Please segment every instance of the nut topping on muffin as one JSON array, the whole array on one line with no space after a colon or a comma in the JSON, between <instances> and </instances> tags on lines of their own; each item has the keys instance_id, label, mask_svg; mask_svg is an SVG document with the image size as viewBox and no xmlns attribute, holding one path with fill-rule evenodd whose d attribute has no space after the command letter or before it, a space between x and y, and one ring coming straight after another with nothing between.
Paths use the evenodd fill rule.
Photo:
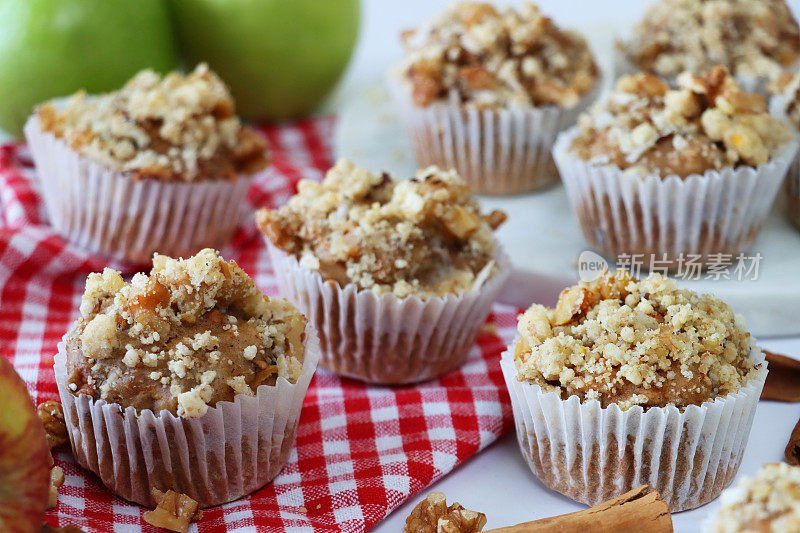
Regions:
<instances>
[{"instance_id":1,"label":"nut topping on muffin","mask_svg":"<svg viewBox=\"0 0 800 533\"><path fill-rule=\"evenodd\" d=\"M72 97L63 108L52 103L43 104L37 111L43 130L63 139L69 146L83 155L104 163L116 170L132 173L136 176L163 180L194 181L213 179L234 179L238 173L251 174L265 168L268 162L267 146L264 138L250 128L243 127L234 113L234 103L226 85L202 63L190 74L185 76L173 71L162 79L155 72L148 70L140 72L119 91L94 97L79 93Z\"/></svg>"},{"instance_id":2,"label":"nut topping on muffin","mask_svg":"<svg viewBox=\"0 0 800 533\"><path fill-rule=\"evenodd\" d=\"M555 310L536 304L520 316L518 327L521 338L517 345L515 357L519 380L539 385L545 392L556 391L565 399L575 394L582 400L598 399L604 407L614 403L624 410L638 404L645 408L673 404L680 408L710 400L735 392L755 374L755 367L750 358L750 337L729 307L715 297L678 289L675 281L654 273L643 280L634 279L627 271L620 270L613 273L606 272L597 280L568 288L561 293Z\"/></svg>"},{"instance_id":3,"label":"nut topping on muffin","mask_svg":"<svg viewBox=\"0 0 800 533\"><path fill-rule=\"evenodd\" d=\"M794 467L784 463L764 465L754 477L743 477L737 485L725 491L721 497L722 506L710 529L712 533L772 532L776 533L800 531L800 467Z\"/></svg>"},{"instance_id":4,"label":"nut topping on muffin","mask_svg":"<svg viewBox=\"0 0 800 533\"><path fill-rule=\"evenodd\" d=\"M617 82L615 91L578 119L580 132L573 142L571 150L582 159L604 164L611 164L638 174L676 175L684 178L693 174L702 174L707 170L746 165L757 166L769 161L791 137L790 127L770 115L764 97L743 91L724 67L716 66L701 76L684 73L678 77L678 89L672 89L664 82L649 74L641 73L622 77Z\"/></svg>"},{"instance_id":5,"label":"nut topping on muffin","mask_svg":"<svg viewBox=\"0 0 800 533\"><path fill-rule=\"evenodd\" d=\"M81 305L81 317L68 336L67 358L68 386L71 392L142 410L150 409L157 413L164 409L183 417L199 417L219 401L231 401L236 394L254 395L258 386L274 384L279 376L295 383L302 370L305 318L284 300L266 298L236 262L225 262L215 250L205 249L189 259L174 259L156 254L150 275L136 274L129 284L124 282L119 272L106 268L102 274L96 273L88 277Z\"/></svg>"},{"instance_id":6,"label":"nut topping on muffin","mask_svg":"<svg viewBox=\"0 0 800 533\"><path fill-rule=\"evenodd\" d=\"M784 0L657 0L648 10L643 20L635 27L633 39L621 46L630 60L643 70L667 77L675 76L683 71L699 72L721 63L738 76L772 78L779 74L782 69L796 62L800 54L800 29Z\"/></svg>"},{"instance_id":7,"label":"nut topping on muffin","mask_svg":"<svg viewBox=\"0 0 800 533\"><path fill-rule=\"evenodd\" d=\"M585 39L575 32L561 30L532 3L524 3L519 12L512 8L498 9L487 3L464 2L457 4L435 18L422 28L405 32L402 37L408 53L403 73L410 83L415 105L426 106L437 100L450 98L487 107L542 105L555 105L568 108L577 105L580 98L593 87L599 72Z\"/></svg>"},{"instance_id":8,"label":"nut topping on muffin","mask_svg":"<svg viewBox=\"0 0 800 533\"><path fill-rule=\"evenodd\" d=\"M420 171L410 180L395 179L386 174L373 174L347 160L340 160L327 174L322 183L303 179L298 185L298 194L278 210L262 209L258 214L258 225L275 246L298 258L300 265L319 272L323 278L344 285L352 283L380 294L390 292L401 298L414 294L419 296L442 295L468 291L496 271L494 260L496 243L492 233L505 219L505 213L496 211L484 216L469 189L455 171L443 171L433 166Z\"/></svg>"}]
</instances>

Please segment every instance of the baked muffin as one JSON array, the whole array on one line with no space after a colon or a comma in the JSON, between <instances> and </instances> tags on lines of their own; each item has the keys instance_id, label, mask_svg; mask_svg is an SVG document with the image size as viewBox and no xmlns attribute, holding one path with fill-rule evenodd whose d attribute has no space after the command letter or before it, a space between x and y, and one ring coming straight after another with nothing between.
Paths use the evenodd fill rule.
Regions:
<instances>
[{"instance_id":1,"label":"baked muffin","mask_svg":"<svg viewBox=\"0 0 800 533\"><path fill-rule=\"evenodd\" d=\"M640 281L626 271L604 272L598 279L564 289L554 309L535 304L519 317L519 338L500 360L510 393L521 451L535 475L549 487L589 506L613 498L645 483L655 488L674 512L697 507L715 498L731 482L738 468L767 371L763 355L753 344L739 317L717 298L679 289L675 281L655 273Z\"/></svg>"},{"instance_id":2,"label":"baked muffin","mask_svg":"<svg viewBox=\"0 0 800 533\"><path fill-rule=\"evenodd\" d=\"M773 98L770 106L774 114L786 119L794 127L795 131L800 130L800 75L791 75L787 74L778 79L773 87L777 93ZM787 210L789 219L800 230L800 159L796 156L788 171L785 183L785 189L787 201Z\"/></svg>"},{"instance_id":3,"label":"baked muffin","mask_svg":"<svg viewBox=\"0 0 800 533\"><path fill-rule=\"evenodd\" d=\"M397 100L420 167L437 165L443 168L455 168L475 192L483 194L511 194L540 188L559 180L549 152L556 134L574 122L578 112L589 103L598 84L599 71L585 39L575 32L560 29L532 3L524 3L520 9L495 7L485 3L463 2L452 6L419 29L406 31L402 35L407 57L390 76L390 86Z\"/></svg>"},{"instance_id":4,"label":"baked muffin","mask_svg":"<svg viewBox=\"0 0 800 533\"><path fill-rule=\"evenodd\" d=\"M202 63L190 74L171 73L163 78L150 70L139 73L117 92L96 96L79 93L70 98L39 105L24 129L36 164L47 211L54 228L67 239L90 250L124 260L139 262L149 261L154 252L186 257L205 247L221 247L228 243L240 218L245 197L255 175L269 164L266 140L252 129L242 126L234 111L234 102L225 84Z\"/></svg>"},{"instance_id":5,"label":"baked muffin","mask_svg":"<svg viewBox=\"0 0 800 533\"><path fill-rule=\"evenodd\" d=\"M623 57L635 69L667 78L673 78L682 72L689 71L698 74L718 64L724 66L750 91L764 91L766 81L774 79L786 68L796 68L800 54L800 28L784 0L658 0L651 5L642 20L634 27L631 41L617 45Z\"/></svg>"},{"instance_id":6,"label":"baked muffin","mask_svg":"<svg viewBox=\"0 0 800 533\"><path fill-rule=\"evenodd\" d=\"M485 216L457 173L432 167L420 171L411 180L398 180L385 173L376 174L341 159L320 182L300 180L298 194L278 210L261 209L257 216L258 225L265 234L282 293L303 311L319 330L323 353L322 365L339 374L377 383L405 383L434 378L462 365L508 273L508 263L491 233L506 217L497 211Z\"/></svg>"},{"instance_id":7,"label":"baked muffin","mask_svg":"<svg viewBox=\"0 0 800 533\"><path fill-rule=\"evenodd\" d=\"M745 476L733 487L725 491L721 497L721 507L711 521L708 531L712 533L788 533L800 531L800 467L791 466L785 463L765 464L753 477Z\"/></svg>"},{"instance_id":8,"label":"baked muffin","mask_svg":"<svg viewBox=\"0 0 800 533\"><path fill-rule=\"evenodd\" d=\"M682 73L674 90L659 78L643 73L621 77L612 93L579 118L578 126L562 133L554 149L554 155L571 202L587 242L605 255L638 254L647 261L652 258L674 267L689 259L703 265L719 254L735 254L746 251L758 235L798 145L788 125L770 116L763 96L743 91L724 67L716 66L701 76Z\"/></svg>"},{"instance_id":9,"label":"baked muffin","mask_svg":"<svg viewBox=\"0 0 800 533\"><path fill-rule=\"evenodd\" d=\"M111 490L127 499L152 506L151 489L174 490L208 506L236 499L263 486L278 474L287 461L293 444L302 401L319 357L314 331L306 326L306 319L285 300L266 298L235 262L225 262L215 250L205 249L189 259L173 259L156 253L150 275L136 274L128 284L112 269L89 275L80 308L81 316L61 342L56 362L56 374L72 448L79 464L96 473Z\"/></svg>"}]
</instances>

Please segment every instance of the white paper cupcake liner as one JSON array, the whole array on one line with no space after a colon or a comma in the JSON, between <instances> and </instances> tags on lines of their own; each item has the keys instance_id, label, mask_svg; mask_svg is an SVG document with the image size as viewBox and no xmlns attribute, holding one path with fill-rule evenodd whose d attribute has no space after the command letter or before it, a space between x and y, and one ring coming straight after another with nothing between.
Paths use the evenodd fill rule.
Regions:
<instances>
[{"instance_id":1,"label":"white paper cupcake liner","mask_svg":"<svg viewBox=\"0 0 800 533\"><path fill-rule=\"evenodd\" d=\"M255 175L242 175L234 180L213 180L190 183L133 178L131 174L116 171L97 161L81 155L50 133L41 131L38 117L34 114L28 121L24 130L36 167L49 219L55 230L69 241L89 250L123 261L148 262L156 252L175 257L187 257L205 247L222 248L228 243L246 208L246 196Z\"/></svg>"},{"instance_id":2,"label":"white paper cupcake liner","mask_svg":"<svg viewBox=\"0 0 800 533\"><path fill-rule=\"evenodd\" d=\"M571 128L560 135L552 151L571 203L587 242L609 258L615 259L624 254L639 254L646 266L651 258L673 268L689 259L705 265L719 254L736 254L747 251L759 234L798 147L798 138L794 138L770 161L756 168L743 166L719 171L710 170L701 175L692 175L684 179L674 176L663 178L655 174L642 178L612 165L600 165L582 159L568 151L578 132L577 128Z\"/></svg>"},{"instance_id":3,"label":"white paper cupcake liner","mask_svg":"<svg viewBox=\"0 0 800 533\"><path fill-rule=\"evenodd\" d=\"M702 404L689 406L682 412L675 406L644 408L637 406L624 411L614 404L604 409L597 399L581 403L576 395L564 400L555 392L544 393L538 385L518 381L514 357L515 342L501 357L501 366L510 395L520 449L532 472L548 487L582 503L594 505L620 495L640 485L647 484L655 488L674 512L695 508L716 498L733 479L740 465L767 372L764 356L758 348L753 348L750 356L761 367L757 374L738 392Z\"/></svg>"},{"instance_id":4,"label":"white paper cupcake liner","mask_svg":"<svg viewBox=\"0 0 800 533\"><path fill-rule=\"evenodd\" d=\"M480 109L469 104L455 103L435 103L423 108L414 105L408 88L393 70L386 80L412 145L418 165L422 168L433 164L446 169L455 168L476 194L504 195L536 190L558 182L558 174L552 159L551 149L558 133L576 122L578 115L593 102L600 90L601 80L596 80L594 89L584 96L575 108L565 109L554 105L513 109Z\"/></svg>"},{"instance_id":5,"label":"white paper cupcake liner","mask_svg":"<svg viewBox=\"0 0 800 533\"><path fill-rule=\"evenodd\" d=\"M785 183L787 199L787 211L790 221L800 230L800 157L796 157L789 168Z\"/></svg>"},{"instance_id":6,"label":"white paper cupcake liner","mask_svg":"<svg viewBox=\"0 0 800 533\"><path fill-rule=\"evenodd\" d=\"M110 490L125 499L150 507L156 505L150 493L153 487L163 491L170 489L187 495L205 507L216 505L237 499L262 487L275 478L287 462L296 437L296 431L304 398L320 357L318 339L313 326L306 327L305 351L302 374L294 385L281 376L273 386L263 385L257 388L256 396L236 395L233 402L219 402L202 417L182 418L165 411L157 414L147 409L139 413L132 407L125 408L83 395L75 395L66 387L66 335L58 346L59 353L55 357L55 375L74 456L81 466L95 473Z\"/></svg>"},{"instance_id":7,"label":"white paper cupcake liner","mask_svg":"<svg viewBox=\"0 0 800 533\"><path fill-rule=\"evenodd\" d=\"M462 365L475 341L477 334L489 315L493 303L510 272L510 262L501 251L496 257L498 271L478 287L462 294L421 299L415 295L401 299L390 293L377 296L373 291L360 289L352 283L342 287L331 281L325 281L318 272L301 267L296 258L277 248L267 239L268 246L281 294L298 308L318 330L322 351L320 365L338 374L372 383L387 384L403 384L423 381L440 376Z\"/></svg>"},{"instance_id":8,"label":"white paper cupcake liner","mask_svg":"<svg viewBox=\"0 0 800 533\"><path fill-rule=\"evenodd\" d=\"M785 188L787 203L787 214L791 222L800 230L800 153L798 153L789 168L785 181ZM776 117L787 122L792 123L785 114L785 99L780 95L775 95L770 101L770 112Z\"/></svg>"}]
</instances>

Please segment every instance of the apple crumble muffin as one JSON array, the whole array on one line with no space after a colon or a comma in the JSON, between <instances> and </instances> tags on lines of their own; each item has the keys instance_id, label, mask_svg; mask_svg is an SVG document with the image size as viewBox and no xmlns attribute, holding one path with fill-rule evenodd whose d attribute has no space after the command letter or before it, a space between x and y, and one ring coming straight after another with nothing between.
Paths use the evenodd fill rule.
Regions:
<instances>
[{"instance_id":1,"label":"apple crumble muffin","mask_svg":"<svg viewBox=\"0 0 800 533\"><path fill-rule=\"evenodd\" d=\"M721 497L722 506L718 514L712 522L710 529L711 533L742 533L749 532L782 533L800 531L800 467L794 467L784 463L764 465L753 477L745 476L733 487L725 491Z\"/></svg>"},{"instance_id":2,"label":"apple crumble muffin","mask_svg":"<svg viewBox=\"0 0 800 533\"><path fill-rule=\"evenodd\" d=\"M67 338L67 387L76 395L83 394L125 407L132 406L138 411L149 409L156 413L165 410L182 417L200 417L219 401L231 401L237 394L254 395L258 386L274 384L279 375L294 383L302 372L303 346L306 319L285 300L268 298L259 291L252 280L235 262L226 262L213 249L205 249L189 259L176 259L156 254L150 275L136 274L128 284L112 269L89 275L81 304L81 316Z\"/></svg>"},{"instance_id":3,"label":"apple crumble muffin","mask_svg":"<svg viewBox=\"0 0 800 533\"><path fill-rule=\"evenodd\" d=\"M519 337L515 357L519 380L539 385L544 392L556 391L565 399L577 394L581 401L598 399L604 408L614 403L624 410L639 404L646 409L652 407L700 405L704 402L736 392L756 373L756 367L750 357L750 336L728 305L714 297L679 289L675 281L655 273L639 281L624 269L612 273L607 271L597 280L567 288L562 292L554 310L535 304L519 317Z\"/></svg>"},{"instance_id":4,"label":"apple crumble muffin","mask_svg":"<svg viewBox=\"0 0 800 533\"><path fill-rule=\"evenodd\" d=\"M754 167L766 163L783 148L792 135L787 125L771 116L762 95L745 92L724 67L717 65L700 76L685 72L678 77L678 87L672 90L667 83L649 74L643 73L624 76L617 81L615 91L578 118L579 133L572 142L571 151L582 159L601 165L610 164L639 175L657 174L663 177L676 175L682 178L707 171L746 165Z\"/></svg>"},{"instance_id":5,"label":"apple crumble muffin","mask_svg":"<svg viewBox=\"0 0 800 533\"><path fill-rule=\"evenodd\" d=\"M734 75L754 79L775 77L785 68L796 63L800 54L800 29L784 0L660 0L653 3L642 20L634 29L634 34L630 42L620 44L620 48L632 63L642 70L667 77L675 76L684 71L697 73L717 64L725 65Z\"/></svg>"},{"instance_id":6,"label":"apple crumble muffin","mask_svg":"<svg viewBox=\"0 0 800 533\"><path fill-rule=\"evenodd\" d=\"M468 102L477 106L489 108L552 105L567 108L575 107L582 96L592 89L600 73L585 39L576 32L561 30L532 3L524 3L519 11L513 8L496 8L486 3L462 2L446 10L420 29L406 31L402 36L408 54L402 70L404 77L410 85L415 105L424 107L438 100Z\"/></svg>"},{"instance_id":7,"label":"apple crumble muffin","mask_svg":"<svg viewBox=\"0 0 800 533\"><path fill-rule=\"evenodd\" d=\"M174 71L163 78L151 70L141 71L119 91L97 96L87 96L84 92L73 95L64 106L47 102L37 109L41 130L61 139L80 154L137 177L173 181L196 181L235 178L237 174L252 174L265 168L269 164L266 140L251 128L243 127L234 112L234 102L225 84L202 63L191 73L185 76Z\"/></svg>"},{"instance_id":8,"label":"apple crumble muffin","mask_svg":"<svg viewBox=\"0 0 800 533\"><path fill-rule=\"evenodd\" d=\"M298 185L298 193L284 206L276 210L262 209L257 216L258 225L274 246L297 258L301 266L319 272L323 278L344 286L350 283L378 294L391 293L401 298L411 295L437 296L468 291L493 275L497 268L494 259L497 246L492 232L505 220L505 214L498 211L483 216L469 189L455 171L445 171L432 167L418 171L414 178L407 180L394 179L386 173L374 174L343 159L330 169L322 183L303 179Z\"/></svg>"}]
</instances>

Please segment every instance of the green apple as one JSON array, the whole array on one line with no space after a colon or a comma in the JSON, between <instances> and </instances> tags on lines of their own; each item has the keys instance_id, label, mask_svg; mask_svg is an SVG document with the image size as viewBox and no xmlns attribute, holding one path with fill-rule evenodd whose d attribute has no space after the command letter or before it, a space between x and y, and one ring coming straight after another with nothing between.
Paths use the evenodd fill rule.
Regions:
<instances>
[{"instance_id":1,"label":"green apple","mask_svg":"<svg viewBox=\"0 0 800 533\"><path fill-rule=\"evenodd\" d=\"M0 0L0 128L17 135L33 106L50 98L67 95L83 89L91 93L111 91L120 87L139 70L150 68L160 72L170 71L175 66L175 48L170 25L169 12L164 0Z\"/></svg>"},{"instance_id":2,"label":"green apple","mask_svg":"<svg viewBox=\"0 0 800 533\"><path fill-rule=\"evenodd\" d=\"M43 427L24 382L16 372L10 362L0 355L0 531L11 533L39 532L41 528L50 493L50 453Z\"/></svg>"},{"instance_id":3,"label":"green apple","mask_svg":"<svg viewBox=\"0 0 800 533\"><path fill-rule=\"evenodd\" d=\"M236 101L237 112L244 117L259 120L280 120L303 115L314 109L336 83L347 64L357 38L359 21L359 0L170 0L180 48L190 67L204 60L227 82Z\"/></svg>"}]
</instances>

